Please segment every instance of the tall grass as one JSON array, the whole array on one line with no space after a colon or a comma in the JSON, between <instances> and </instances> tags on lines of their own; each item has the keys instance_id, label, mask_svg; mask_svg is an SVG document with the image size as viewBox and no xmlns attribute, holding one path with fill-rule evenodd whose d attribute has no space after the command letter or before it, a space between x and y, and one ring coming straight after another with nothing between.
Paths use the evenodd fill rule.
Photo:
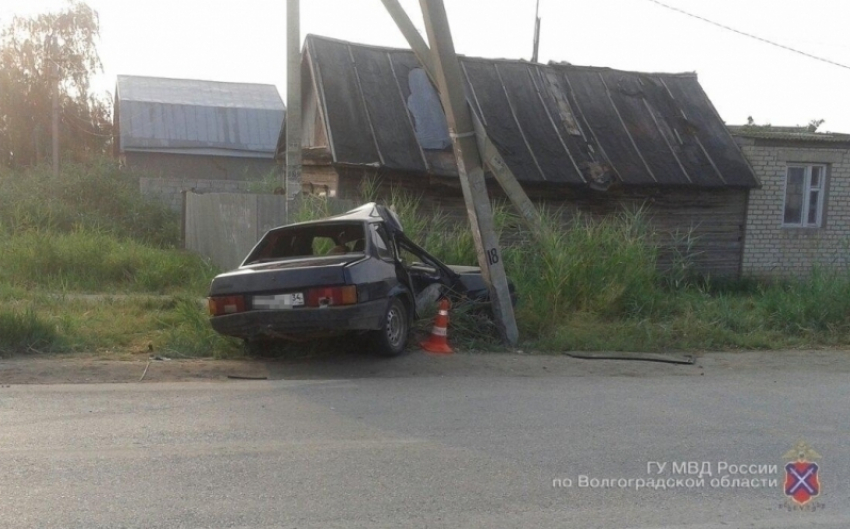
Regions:
<instances>
[{"instance_id":1,"label":"tall grass","mask_svg":"<svg viewBox=\"0 0 850 529\"><path fill-rule=\"evenodd\" d=\"M214 331L210 325L207 313L199 305L197 299L184 298L177 298L174 309L161 318L160 323L164 330L162 342L162 347L168 354L178 357L196 357L211 356L217 358L233 357L241 354L241 348L239 340L223 336Z\"/></svg>"},{"instance_id":2,"label":"tall grass","mask_svg":"<svg viewBox=\"0 0 850 529\"><path fill-rule=\"evenodd\" d=\"M198 306L194 317L166 297L152 297L148 294L174 294L196 298L203 295L216 271L200 257L178 250L179 217L159 203L148 201L140 195L137 176L119 170L111 160L104 160L87 166L66 164L58 179L47 166L13 172L0 168L0 354L39 352L142 350L163 345L163 334L173 330L160 325L163 319L171 322L174 330L186 329L202 313ZM112 297L116 293L145 295ZM195 354L205 347L192 347Z\"/></svg>"},{"instance_id":3,"label":"tall grass","mask_svg":"<svg viewBox=\"0 0 850 529\"><path fill-rule=\"evenodd\" d=\"M118 169L112 160L101 160L90 165L64 164L60 177L54 177L49 167L42 166L18 172L0 169L0 233L11 235L33 231L55 234L89 230L135 240L147 244L160 247L175 247L179 241L179 216L159 203L144 198L139 192L138 176Z\"/></svg>"},{"instance_id":4,"label":"tall grass","mask_svg":"<svg viewBox=\"0 0 850 529\"><path fill-rule=\"evenodd\" d=\"M799 279L769 280L747 277L740 279L713 279L696 274L691 260L696 239L690 230L666 240L653 231L643 210L629 210L601 219L576 214L567 225L560 211L542 210L543 231L540 235L521 230L516 217L505 204L495 204L494 216L502 243L506 270L518 293L517 320L525 346L556 350L579 349L649 350L686 349L771 348L845 344L850 342L850 270L817 270ZM449 264L478 264L470 229L461 219L451 219L441 211L423 211L421 197L393 189L385 200L400 217L406 235ZM489 343L486 336L495 337L495 326L481 319L481 312L473 307L460 306L453 309L452 340L470 346ZM379 197L376 183L364 185L373 197Z\"/></svg>"},{"instance_id":5,"label":"tall grass","mask_svg":"<svg viewBox=\"0 0 850 529\"><path fill-rule=\"evenodd\" d=\"M809 276L803 279L789 279L769 283L761 289L756 307L773 329L796 335L839 331L850 327L850 273L831 272L816 267Z\"/></svg>"},{"instance_id":6,"label":"tall grass","mask_svg":"<svg viewBox=\"0 0 850 529\"><path fill-rule=\"evenodd\" d=\"M31 308L23 310L0 309L0 356L7 356L15 353L26 352L47 352L61 346L62 338L56 327L51 324L34 312Z\"/></svg>"},{"instance_id":7,"label":"tall grass","mask_svg":"<svg viewBox=\"0 0 850 529\"><path fill-rule=\"evenodd\" d=\"M187 290L202 293L215 273L213 268L197 256L181 251L156 248L131 240L121 240L110 234L81 229L65 233L33 230L6 237L0 237L0 283L18 287L94 293L99 292L131 292L164 293Z\"/></svg>"},{"instance_id":8,"label":"tall grass","mask_svg":"<svg viewBox=\"0 0 850 529\"><path fill-rule=\"evenodd\" d=\"M509 246L504 251L507 271L515 284L522 300L519 310L521 328L535 335L554 331L571 313L584 312L610 318L645 315L657 310L660 304L657 264L658 248L641 212L625 213L598 222L578 215L569 227L561 226L560 215L544 211L541 217L546 229L539 238L526 238L522 245Z\"/></svg>"}]
</instances>

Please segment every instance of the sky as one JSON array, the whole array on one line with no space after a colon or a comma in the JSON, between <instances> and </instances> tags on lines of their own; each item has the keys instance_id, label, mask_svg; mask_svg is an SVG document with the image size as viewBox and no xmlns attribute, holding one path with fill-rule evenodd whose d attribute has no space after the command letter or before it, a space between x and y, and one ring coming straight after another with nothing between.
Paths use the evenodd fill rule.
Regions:
<instances>
[{"instance_id":1,"label":"sky","mask_svg":"<svg viewBox=\"0 0 850 529\"><path fill-rule=\"evenodd\" d=\"M730 124L744 124L750 116L759 124L806 125L812 120L826 120L819 130L850 133L850 41L846 28L850 15L850 1L841 0L660 0L668 5L757 36L846 66L827 64L715 26L660 6L652 0L540 0L541 32L540 59L647 72L694 72L723 119ZM113 91L117 74L138 75L276 84L285 102L286 78L286 0L86 0L100 14L101 30L99 49L105 70L95 84L97 90ZM444 0L458 53L472 56L529 59L531 55L536 0ZM380 0L301 0L301 32L322 35L361 43L408 48ZM27 15L63 7L63 0L0 0L0 25L6 25L14 14ZM418 0L400 0L419 29L425 34Z\"/></svg>"}]
</instances>

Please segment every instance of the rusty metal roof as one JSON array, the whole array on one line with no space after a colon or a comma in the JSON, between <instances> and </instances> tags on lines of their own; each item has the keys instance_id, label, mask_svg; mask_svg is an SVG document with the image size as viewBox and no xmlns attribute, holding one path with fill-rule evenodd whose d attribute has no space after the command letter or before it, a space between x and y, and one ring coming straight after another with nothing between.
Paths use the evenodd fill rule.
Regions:
<instances>
[{"instance_id":1,"label":"rusty metal roof","mask_svg":"<svg viewBox=\"0 0 850 529\"><path fill-rule=\"evenodd\" d=\"M115 118L120 152L133 151L184 153L272 158L284 117L284 104L275 86L271 85L146 77L120 75L117 81Z\"/></svg>"},{"instance_id":2,"label":"rusty metal roof","mask_svg":"<svg viewBox=\"0 0 850 529\"><path fill-rule=\"evenodd\" d=\"M675 185L705 187L754 187L758 184L746 160L693 73L675 74L645 73L563 64L541 65L518 60L500 60L460 57L468 102L519 181L588 186L609 179L628 185ZM303 58L316 88L329 136L329 149L334 163L383 167L416 173L456 174L456 166L439 162L452 154L443 113L436 94L410 50L368 46L308 34Z\"/></svg>"}]
</instances>

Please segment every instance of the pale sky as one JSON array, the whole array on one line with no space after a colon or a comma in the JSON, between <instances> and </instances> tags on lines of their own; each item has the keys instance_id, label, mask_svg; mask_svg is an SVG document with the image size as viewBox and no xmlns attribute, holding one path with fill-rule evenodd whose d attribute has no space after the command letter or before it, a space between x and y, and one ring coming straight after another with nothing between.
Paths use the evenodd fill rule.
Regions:
<instances>
[{"instance_id":1,"label":"pale sky","mask_svg":"<svg viewBox=\"0 0 850 529\"><path fill-rule=\"evenodd\" d=\"M694 71L723 119L730 124L743 124L750 115L760 124L804 125L814 118L826 120L820 131L850 132L850 68L826 64L731 32L669 10L647 0L540 0L542 23L540 59L640 71L667 72ZM101 15L102 35L99 50L106 70L97 86L112 92L116 74L142 75L275 84L285 101L285 54L286 0L87 0ZM737 29L850 67L850 41L846 27L850 17L850 0L661 0L665 3ZM458 53L481 57L531 58L535 0L445 0ZM357 42L398 47L408 47L379 0L301 0L301 35L312 33ZM54 9L64 4L61 0L0 0L0 24L5 25L14 13L27 14ZM418 0L400 0L419 28L423 28Z\"/></svg>"}]
</instances>

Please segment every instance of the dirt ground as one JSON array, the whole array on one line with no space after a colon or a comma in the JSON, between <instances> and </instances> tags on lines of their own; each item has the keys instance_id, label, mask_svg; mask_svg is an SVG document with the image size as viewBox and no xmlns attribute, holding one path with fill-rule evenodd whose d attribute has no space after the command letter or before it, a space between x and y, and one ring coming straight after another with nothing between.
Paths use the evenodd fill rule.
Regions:
<instances>
[{"instance_id":1,"label":"dirt ground","mask_svg":"<svg viewBox=\"0 0 850 529\"><path fill-rule=\"evenodd\" d=\"M334 353L304 358L225 360L164 360L151 359L117 360L88 355L20 357L0 360L0 387L21 384L150 383L173 381L223 381L245 379L350 379L365 378L494 376L546 377L595 376L599 375L648 377L661 376L710 376L721 371L774 370L809 370L850 373L850 350L801 350L795 351L711 352L696 354L694 365L677 365L648 361L576 359L561 355L518 353L461 353L450 355L435 355L419 351L409 352L397 358L382 359L363 353ZM682 359L690 356L682 354L652 355L613 353L636 359Z\"/></svg>"}]
</instances>

